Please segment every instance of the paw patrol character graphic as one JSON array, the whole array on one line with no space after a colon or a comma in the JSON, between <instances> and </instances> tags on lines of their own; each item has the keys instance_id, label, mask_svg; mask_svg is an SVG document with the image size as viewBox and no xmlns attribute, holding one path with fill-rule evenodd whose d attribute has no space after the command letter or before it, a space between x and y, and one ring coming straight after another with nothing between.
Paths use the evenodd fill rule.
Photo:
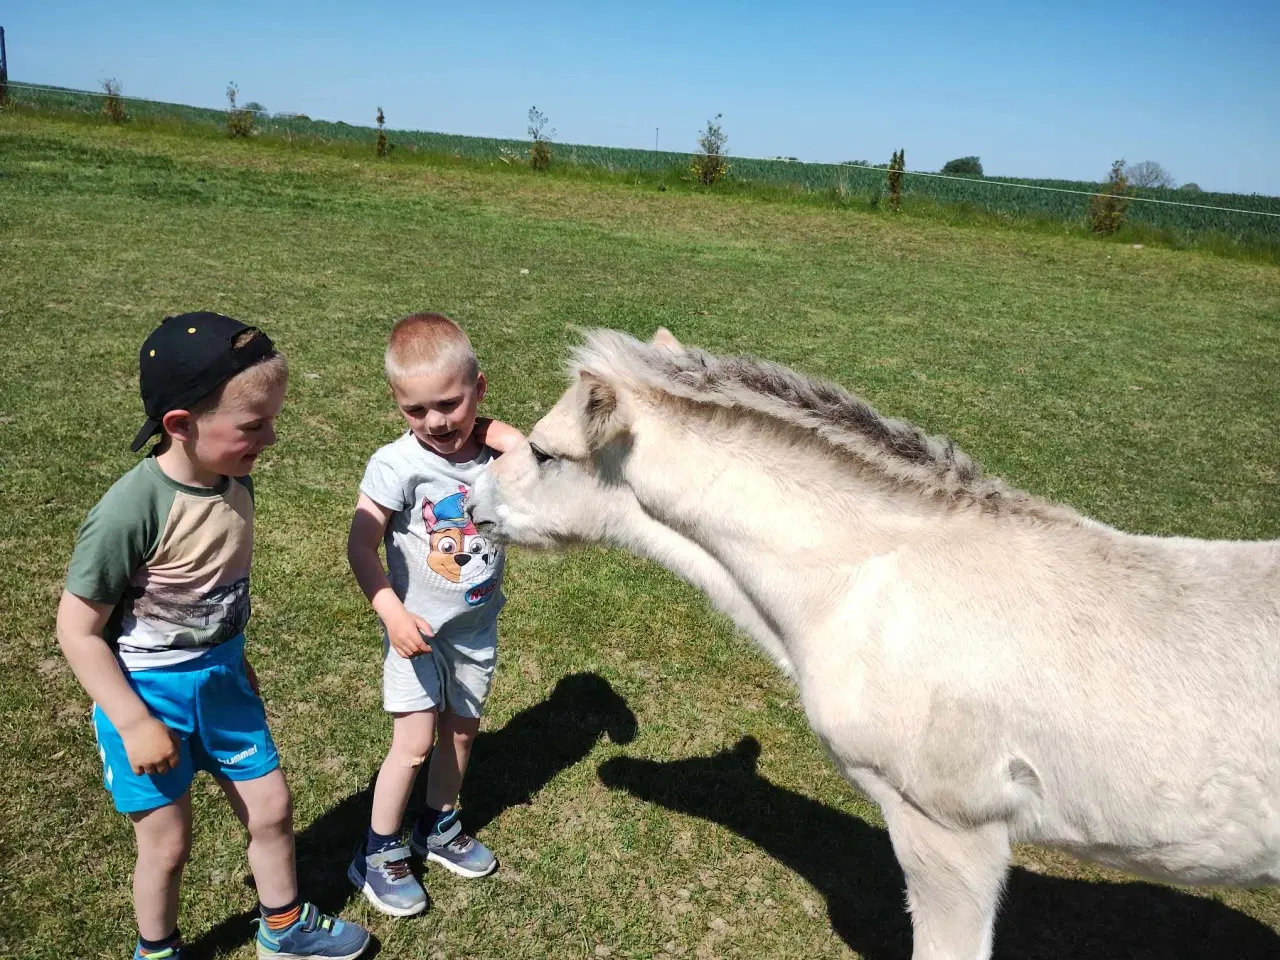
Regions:
<instances>
[{"instance_id":1,"label":"paw patrol character graphic","mask_svg":"<svg viewBox=\"0 0 1280 960\"><path fill-rule=\"evenodd\" d=\"M463 509L468 490L460 485L458 492L434 503L424 497L422 515L431 542L427 562L432 571L454 584L476 584L466 592L466 602L473 607L483 604L493 595L495 585L491 577L499 559L497 548L479 533Z\"/></svg>"}]
</instances>

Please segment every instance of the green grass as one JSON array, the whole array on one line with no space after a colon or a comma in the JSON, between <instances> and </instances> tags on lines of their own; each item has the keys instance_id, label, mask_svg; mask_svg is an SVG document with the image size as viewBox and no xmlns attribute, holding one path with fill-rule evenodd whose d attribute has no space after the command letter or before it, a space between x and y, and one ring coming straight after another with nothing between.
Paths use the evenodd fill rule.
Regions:
<instances>
[{"instance_id":1,"label":"green grass","mask_svg":"<svg viewBox=\"0 0 1280 960\"><path fill-rule=\"evenodd\" d=\"M758 196L646 190L622 183L519 175L447 160L392 163L173 132L8 114L0 117L0 462L0 612L0 746L8 776L0 807L0 957L124 957L132 942L130 829L103 792L84 698L53 641L53 612L78 523L107 486L136 460L126 449L138 424L136 346L164 314L209 307L263 325L289 355L293 375L279 442L256 470L259 510L250 647L295 797L300 861L308 895L374 927L386 958L724 957L905 958L910 948L900 880L877 811L837 776L808 729L792 688L695 593L656 567L615 552L590 548L560 555L513 551L496 686L463 798L469 819L504 862L493 879L469 883L429 871L433 908L423 919L390 922L350 895L342 873L368 815L366 788L386 748L390 725L378 706L380 646L373 617L344 565L344 531L367 455L399 430L380 372L383 337L394 318L420 308L449 311L471 331L492 384L486 410L527 429L558 395L575 326L606 324L647 336L661 323L693 345L762 355L844 383L889 413L949 435L1008 481L1132 530L1212 537L1279 537L1280 275L1273 266L1033 232L771 202ZM1139 882L1049 853L1020 849L996 943L1001 958L1268 957L1280 951L1280 896L1274 891L1182 891ZM195 848L183 894L182 928L206 956L251 957L243 834L210 780L197 780Z\"/></svg>"},{"instance_id":2,"label":"green grass","mask_svg":"<svg viewBox=\"0 0 1280 960\"><path fill-rule=\"evenodd\" d=\"M1199 205L1203 209L1137 201L1128 205L1128 225L1117 239L1259 256L1280 264L1280 197L1204 192L1190 196L1175 190L1130 188L1128 196ZM943 179L907 171L902 189L910 212L984 222L1021 223L1085 233L1089 196L1060 191L1097 191L1098 182L989 177L983 182L954 178ZM879 207L886 193L886 171L862 167L731 157L730 181L717 187L722 191L746 191L776 198L797 195L829 205L858 208ZM609 174L668 185L690 181L690 153L556 143L553 168ZM528 141L392 129L387 133L399 154L429 154L501 167L527 157ZM257 124L261 138L298 146L349 146L371 155L377 132L370 127L278 114L260 117ZM225 135L226 113L221 110L147 101L126 102L133 123L144 127L167 126L218 136ZM92 118L102 122L102 95L60 88L31 89L16 85L11 90L17 109ZM1028 185L1049 190L1023 189Z\"/></svg>"}]
</instances>

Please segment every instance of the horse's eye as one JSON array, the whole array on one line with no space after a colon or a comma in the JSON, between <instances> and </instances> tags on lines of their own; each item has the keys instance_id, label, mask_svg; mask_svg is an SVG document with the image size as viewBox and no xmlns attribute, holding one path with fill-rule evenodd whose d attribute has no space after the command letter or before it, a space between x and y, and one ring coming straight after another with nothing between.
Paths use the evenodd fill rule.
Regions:
<instances>
[{"instance_id":1,"label":"horse's eye","mask_svg":"<svg viewBox=\"0 0 1280 960\"><path fill-rule=\"evenodd\" d=\"M537 445L531 443L530 448L536 460L539 465L547 463L555 458Z\"/></svg>"}]
</instances>

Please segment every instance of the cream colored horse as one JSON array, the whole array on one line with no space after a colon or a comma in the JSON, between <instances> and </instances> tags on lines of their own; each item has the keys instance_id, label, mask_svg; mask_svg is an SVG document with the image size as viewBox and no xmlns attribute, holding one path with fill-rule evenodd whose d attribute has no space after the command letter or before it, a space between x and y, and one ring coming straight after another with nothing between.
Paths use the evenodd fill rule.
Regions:
<instances>
[{"instance_id":1,"label":"cream colored horse","mask_svg":"<svg viewBox=\"0 0 1280 960\"><path fill-rule=\"evenodd\" d=\"M595 331L576 352L570 389L530 434L530 444L501 456L472 492L476 524L514 542L544 546L603 540L652 558L702 588L795 679L808 719L844 775L880 805L907 882L917 958L986 959L1013 841L1036 842L1144 876L1177 883L1262 885L1280 883L1280 542L1221 542L1129 535L981 476L978 466L952 444L880 414L839 388L762 361L714 356L681 346L664 330L648 345L615 331Z\"/></svg>"}]
</instances>

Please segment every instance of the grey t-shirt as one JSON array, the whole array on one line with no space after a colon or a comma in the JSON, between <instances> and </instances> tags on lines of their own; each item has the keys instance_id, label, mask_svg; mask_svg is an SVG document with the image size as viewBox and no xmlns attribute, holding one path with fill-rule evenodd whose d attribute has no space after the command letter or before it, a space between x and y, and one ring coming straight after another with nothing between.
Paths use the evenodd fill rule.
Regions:
<instances>
[{"instance_id":1,"label":"grey t-shirt","mask_svg":"<svg viewBox=\"0 0 1280 960\"><path fill-rule=\"evenodd\" d=\"M494 458L494 452L486 446L473 461L454 463L424 448L409 431L403 437L377 450L368 463L360 488L369 498L393 513L383 538L392 588L408 610L426 620L437 635L446 631L456 642L471 634L489 635L505 599L501 590L505 559L504 548L478 533L464 511L465 498L481 469Z\"/></svg>"}]
</instances>

